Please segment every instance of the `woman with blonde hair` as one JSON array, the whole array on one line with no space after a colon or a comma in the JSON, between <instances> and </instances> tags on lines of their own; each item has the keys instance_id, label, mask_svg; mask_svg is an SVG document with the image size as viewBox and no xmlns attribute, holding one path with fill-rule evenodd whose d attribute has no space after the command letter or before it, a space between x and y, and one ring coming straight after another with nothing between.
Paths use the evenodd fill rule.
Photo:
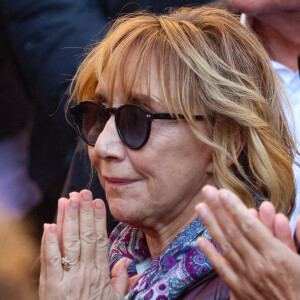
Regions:
<instances>
[{"instance_id":1,"label":"woman with blonde hair","mask_svg":"<svg viewBox=\"0 0 300 300\"><path fill-rule=\"evenodd\" d=\"M202 7L178 9L163 15L156 15L144 12L122 17L115 22L105 38L87 56L79 68L73 82L71 99L79 103L71 108L75 126L81 138L88 146L89 156L104 188L112 215L121 222L107 240L105 225L105 208L102 200L94 199L88 190L71 193L69 199L59 199L57 224L46 224L42 241L40 289L40 299L178 299L207 299L226 299L229 295L228 289L217 276L208 260L198 248L196 241L199 236L211 239L208 232L194 210L195 205L202 201L201 189L207 184L220 188L228 188L238 195L248 207L258 207L263 200L270 200L278 211L290 216L294 207L295 191L292 168L295 146L283 112L282 103L285 99L266 52L255 36L227 11Z\"/></svg>"}]
</instances>

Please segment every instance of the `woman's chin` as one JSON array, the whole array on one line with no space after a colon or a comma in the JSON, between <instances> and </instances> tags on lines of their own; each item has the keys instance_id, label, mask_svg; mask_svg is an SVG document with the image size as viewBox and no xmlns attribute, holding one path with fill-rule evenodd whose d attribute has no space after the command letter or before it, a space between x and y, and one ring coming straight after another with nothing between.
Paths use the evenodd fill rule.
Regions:
<instances>
[{"instance_id":1,"label":"woman's chin","mask_svg":"<svg viewBox=\"0 0 300 300\"><path fill-rule=\"evenodd\" d=\"M110 211L113 217L120 222L126 223L135 227L137 227L133 225L139 224L142 221L141 214L139 214L135 208L131 208L128 204L127 207L123 207L123 206L117 203L116 205L112 204L108 205L110 206Z\"/></svg>"}]
</instances>

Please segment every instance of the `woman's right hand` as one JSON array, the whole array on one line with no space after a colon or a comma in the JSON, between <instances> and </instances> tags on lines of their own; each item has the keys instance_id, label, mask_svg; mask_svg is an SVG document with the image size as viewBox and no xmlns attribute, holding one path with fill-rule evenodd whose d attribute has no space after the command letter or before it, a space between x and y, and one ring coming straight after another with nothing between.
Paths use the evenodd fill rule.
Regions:
<instances>
[{"instance_id":1,"label":"woman's right hand","mask_svg":"<svg viewBox=\"0 0 300 300\"><path fill-rule=\"evenodd\" d=\"M231 290L232 299L299 299L300 291L299 279L300 275L300 258L295 252L295 247L291 237L290 230L286 226L287 219L281 214L277 215L267 207L263 208L258 218L253 211L249 211L238 197L228 190L218 190L213 187L208 186L203 189L204 202L195 207L198 214L218 246L223 256L221 256L210 242L203 237L198 240L199 247L209 260L218 274ZM300 236L300 221L298 219L296 233ZM260 217L264 220L264 224L260 221Z\"/></svg>"},{"instance_id":2,"label":"woman's right hand","mask_svg":"<svg viewBox=\"0 0 300 300\"><path fill-rule=\"evenodd\" d=\"M130 259L124 258L117 263L112 271L112 279L110 279L110 273L108 257L108 241L106 227L106 211L104 202L99 199L93 200L92 194L89 190L84 190L79 193L72 193L69 199L60 199L59 203L57 224L45 224L41 250L41 269L39 293L41 300L68 299L123 299L127 292L130 285L127 270L132 261ZM61 260L63 257L68 258L72 264L69 267L63 266Z\"/></svg>"}]
</instances>

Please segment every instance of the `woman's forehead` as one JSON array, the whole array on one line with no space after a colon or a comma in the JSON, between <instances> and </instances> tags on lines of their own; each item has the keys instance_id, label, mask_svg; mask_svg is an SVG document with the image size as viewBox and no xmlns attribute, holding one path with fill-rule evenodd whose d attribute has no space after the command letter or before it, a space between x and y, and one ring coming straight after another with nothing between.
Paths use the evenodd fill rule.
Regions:
<instances>
[{"instance_id":1,"label":"woman's forehead","mask_svg":"<svg viewBox=\"0 0 300 300\"><path fill-rule=\"evenodd\" d=\"M129 61L125 66L121 72L113 72L107 67L103 72L98 74L98 83L95 91L95 95L99 94L104 95L108 98L126 98L121 100L123 103L130 102L137 100L141 102L141 104L146 104L151 105L155 103L161 103L163 98L162 83L159 76L157 64L154 59L151 59L151 63L144 67L137 70L133 68Z\"/></svg>"}]
</instances>

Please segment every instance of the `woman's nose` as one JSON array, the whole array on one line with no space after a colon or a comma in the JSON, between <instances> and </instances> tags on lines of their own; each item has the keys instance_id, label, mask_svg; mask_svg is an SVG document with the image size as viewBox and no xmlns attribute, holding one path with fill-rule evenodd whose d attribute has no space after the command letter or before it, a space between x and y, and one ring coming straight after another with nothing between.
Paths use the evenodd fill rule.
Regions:
<instances>
[{"instance_id":1,"label":"woman's nose","mask_svg":"<svg viewBox=\"0 0 300 300\"><path fill-rule=\"evenodd\" d=\"M125 146L122 142L118 134L116 127L115 120L115 116L111 115L103 130L99 136L98 137L95 146L95 154L102 158L103 159L114 158L122 160L124 157L125 150Z\"/></svg>"}]
</instances>

